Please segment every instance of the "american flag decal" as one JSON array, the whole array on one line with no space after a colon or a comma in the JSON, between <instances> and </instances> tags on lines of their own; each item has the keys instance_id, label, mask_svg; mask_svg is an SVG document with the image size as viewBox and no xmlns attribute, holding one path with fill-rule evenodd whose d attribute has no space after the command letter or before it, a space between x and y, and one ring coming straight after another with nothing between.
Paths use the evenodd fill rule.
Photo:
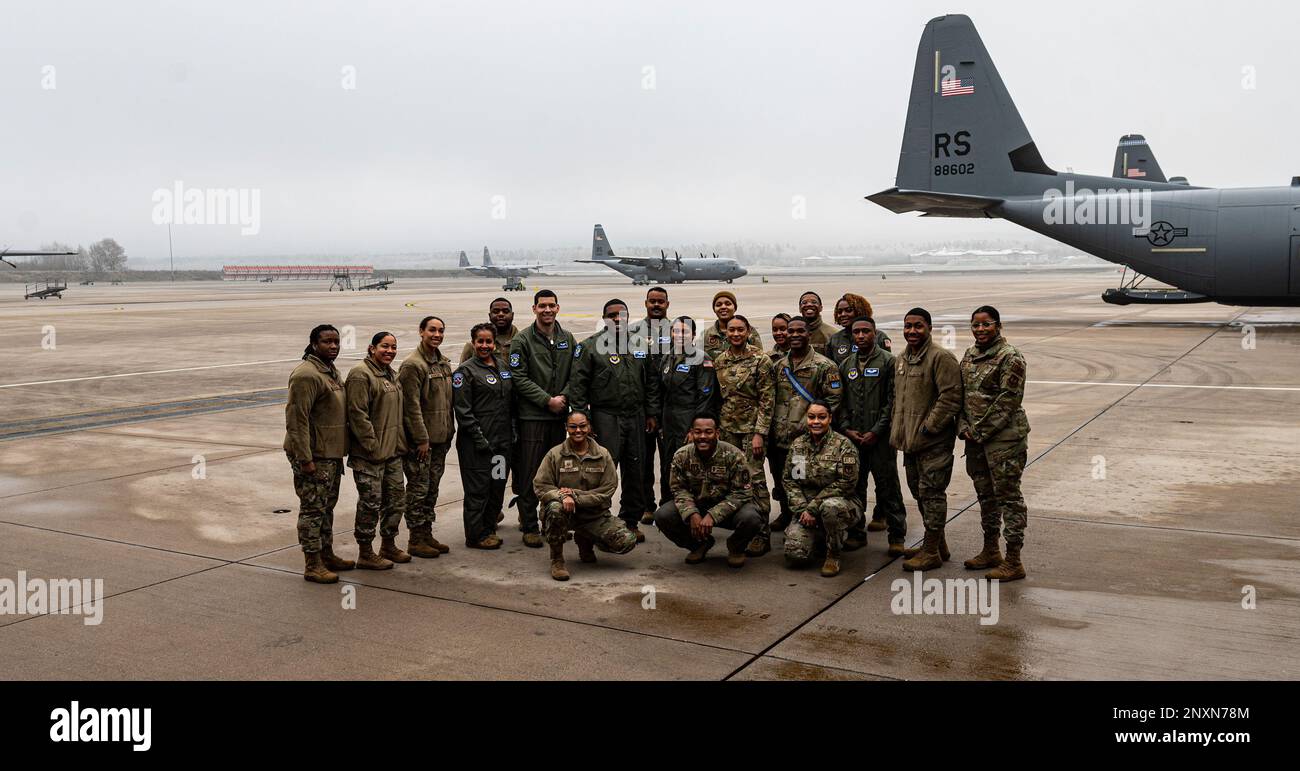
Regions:
<instances>
[{"instance_id":1,"label":"american flag decal","mask_svg":"<svg viewBox=\"0 0 1300 771\"><path fill-rule=\"evenodd\" d=\"M963 79L951 78L941 81L940 95L943 97L962 95L969 95L975 93L975 85L972 78Z\"/></svg>"},{"instance_id":2,"label":"american flag decal","mask_svg":"<svg viewBox=\"0 0 1300 771\"><path fill-rule=\"evenodd\" d=\"M1127 177L1132 178L1142 178L1147 176L1145 172L1140 169L1136 168L1130 168L1125 171Z\"/></svg>"}]
</instances>

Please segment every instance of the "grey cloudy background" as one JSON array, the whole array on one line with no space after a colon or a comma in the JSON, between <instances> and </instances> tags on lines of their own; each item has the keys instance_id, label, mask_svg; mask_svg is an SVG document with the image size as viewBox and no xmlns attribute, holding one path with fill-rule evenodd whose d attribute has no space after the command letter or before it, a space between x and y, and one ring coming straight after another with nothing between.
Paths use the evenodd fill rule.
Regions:
<instances>
[{"instance_id":1,"label":"grey cloudy background","mask_svg":"<svg viewBox=\"0 0 1300 771\"><path fill-rule=\"evenodd\" d=\"M952 11L971 15L1047 162L1057 167L1107 175L1119 135L1144 132L1166 172L1216 186L1281 185L1300 172L1300 117L1294 73L1300 6L1294 3L794 2L221 2L89 2L7 3L0 12L5 44L0 50L0 244L26 249L51 240L85 244L112 235L135 260L166 257L167 229L151 222L152 192L180 180L189 188L260 188L262 233L242 237L237 226L177 226L177 251L190 258L373 254L586 245L594 222L606 224L614 243L656 245L746 239L813 245L892 239L1024 237L1007 223L912 219L889 214L861 197L892 185L919 32L930 17ZM807 219L790 216L796 194L807 197ZM495 195L506 196L507 218L491 219ZM41 88L45 65L56 67L57 89ZM345 65L356 67L356 90L341 88ZM1242 88L1244 66L1256 67L1257 88ZM655 67L655 90L642 89L645 65Z\"/></svg>"}]
</instances>

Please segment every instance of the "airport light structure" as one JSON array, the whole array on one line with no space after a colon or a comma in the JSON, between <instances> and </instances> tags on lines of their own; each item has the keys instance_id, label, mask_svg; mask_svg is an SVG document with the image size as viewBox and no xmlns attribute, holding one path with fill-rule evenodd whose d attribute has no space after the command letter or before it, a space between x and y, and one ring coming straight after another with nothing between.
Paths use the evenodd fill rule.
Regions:
<instances>
[{"instance_id":1,"label":"airport light structure","mask_svg":"<svg viewBox=\"0 0 1300 771\"><path fill-rule=\"evenodd\" d=\"M225 265L222 271L222 280L235 281L323 280L334 280L341 276L358 279L371 277L374 272L373 266L361 265Z\"/></svg>"}]
</instances>

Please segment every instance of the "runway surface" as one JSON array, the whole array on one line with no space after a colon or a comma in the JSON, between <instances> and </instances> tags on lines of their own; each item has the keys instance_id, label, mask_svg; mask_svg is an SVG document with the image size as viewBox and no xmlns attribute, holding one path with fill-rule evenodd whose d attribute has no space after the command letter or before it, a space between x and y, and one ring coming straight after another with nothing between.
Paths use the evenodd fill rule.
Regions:
<instances>
[{"instance_id":1,"label":"runway surface","mask_svg":"<svg viewBox=\"0 0 1300 771\"><path fill-rule=\"evenodd\" d=\"M551 581L545 549L525 549L508 509L500 552L464 548L454 449L442 485L435 534L452 553L377 573L350 571L336 587L305 583L295 530L297 504L283 452L283 388L315 323L353 327L356 346L339 357L344 371L357 362L375 330L396 332L402 357L416 343L419 318L434 313L446 321L451 359L501 290L499 279L399 280L389 291L329 293L323 283L234 284L209 282L71 287L63 300L23 301L20 286L0 286L0 580L102 577L106 596L99 626L71 614L0 615L0 679L328 678L715 679L1235 679L1300 677L1300 309L1110 306L1099 300L1110 273L1024 273L863 276L749 276L728 287L769 343L766 321L808 289L820 291L828 310L844 290L865 294L900 347L903 311L920 304L934 313L937 338L960 354L970 343L967 319L972 308L990 302L1002 311L1005 334L1028 358L1026 406L1032 429L1024 487L1030 514L1024 556L1029 579L999 587L997 624L981 624L979 614L895 615L892 581L907 576L876 533L833 580L783 566L777 534L772 553L731 571L720 548L694 568L652 527L634 552L582 565L569 545L572 581ZM612 275L568 287L558 279L532 279L527 293L512 293L520 328L531 322L531 290L546 286L560 293L561 323L582 338L594 330L604 300L620 296L638 312L645 289ZM980 549L979 507L959 456L949 492L951 562L927 578L971 578L960 562ZM670 286L671 313L707 321L715 283ZM349 474L336 514L337 544L349 557L355 490ZM921 537L920 515L907 494L910 542Z\"/></svg>"}]
</instances>

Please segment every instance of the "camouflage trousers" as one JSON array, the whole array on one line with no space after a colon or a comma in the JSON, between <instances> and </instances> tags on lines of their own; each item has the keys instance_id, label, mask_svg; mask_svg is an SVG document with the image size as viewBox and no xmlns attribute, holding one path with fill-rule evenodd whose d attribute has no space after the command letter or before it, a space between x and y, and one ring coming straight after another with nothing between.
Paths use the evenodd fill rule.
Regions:
<instances>
[{"instance_id":1,"label":"camouflage trousers","mask_svg":"<svg viewBox=\"0 0 1300 771\"><path fill-rule=\"evenodd\" d=\"M571 514L565 512L560 502L552 502L543 507L541 527L547 544L563 545L570 530L580 534L591 540L602 551L618 554L627 554L637 545L637 538L620 519L616 517L608 509L598 513L578 510Z\"/></svg>"},{"instance_id":2,"label":"camouflage trousers","mask_svg":"<svg viewBox=\"0 0 1300 771\"><path fill-rule=\"evenodd\" d=\"M422 462L415 451L401 458L406 481L406 491L405 496L406 506L405 517L408 529L435 522L436 518L435 508L439 492L439 485L445 469L445 458L451 446L451 442L431 444L428 458Z\"/></svg>"},{"instance_id":3,"label":"camouflage trousers","mask_svg":"<svg viewBox=\"0 0 1300 771\"><path fill-rule=\"evenodd\" d=\"M332 545L332 529L334 510L339 495L342 467L341 459L314 459L316 474L308 474L303 471L301 462L291 457L289 461L293 474L295 492L300 502L297 524L298 539L303 551L307 553L320 552L323 547Z\"/></svg>"},{"instance_id":4,"label":"camouflage trousers","mask_svg":"<svg viewBox=\"0 0 1300 771\"><path fill-rule=\"evenodd\" d=\"M940 530L945 527L947 516L947 488L950 483L954 460L954 443L945 442L917 453L904 453L904 468L909 489L921 512L923 523L926 530Z\"/></svg>"},{"instance_id":5,"label":"camouflage trousers","mask_svg":"<svg viewBox=\"0 0 1300 771\"><path fill-rule=\"evenodd\" d=\"M751 473L751 480L753 492L753 504L762 519L762 523L759 535L770 542L770 526L768 522L771 510L771 497L762 458L755 459L752 450L752 433L735 433L724 430L720 432L720 440L732 444L740 449L744 455Z\"/></svg>"},{"instance_id":6,"label":"camouflage trousers","mask_svg":"<svg viewBox=\"0 0 1300 771\"><path fill-rule=\"evenodd\" d=\"M1007 544L1022 544L1027 520L1027 510L1021 490L1021 480L1027 458L1027 439L1011 441L997 441L981 444L971 441L966 441L966 469L974 484L980 504L982 529L997 534L1000 524Z\"/></svg>"},{"instance_id":7,"label":"camouflage trousers","mask_svg":"<svg viewBox=\"0 0 1300 771\"><path fill-rule=\"evenodd\" d=\"M853 500L832 496L810 507L809 511L818 521L814 527L806 527L799 520L799 516L792 511L792 521L785 530L784 553L788 560L798 563L807 562L812 558L818 535L824 537L827 550L832 554L842 553L844 540L850 526L859 518L861 509Z\"/></svg>"},{"instance_id":8,"label":"camouflage trousers","mask_svg":"<svg viewBox=\"0 0 1300 771\"><path fill-rule=\"evenodd\" d=\"M377 526L381 537L388 538L396 536L405 511L405 497L402 462L400 456L377 462L351 457L347 463L351 467L358 494L354 535L358 543L373 543Z\"/></svg>"}]
</instances>

